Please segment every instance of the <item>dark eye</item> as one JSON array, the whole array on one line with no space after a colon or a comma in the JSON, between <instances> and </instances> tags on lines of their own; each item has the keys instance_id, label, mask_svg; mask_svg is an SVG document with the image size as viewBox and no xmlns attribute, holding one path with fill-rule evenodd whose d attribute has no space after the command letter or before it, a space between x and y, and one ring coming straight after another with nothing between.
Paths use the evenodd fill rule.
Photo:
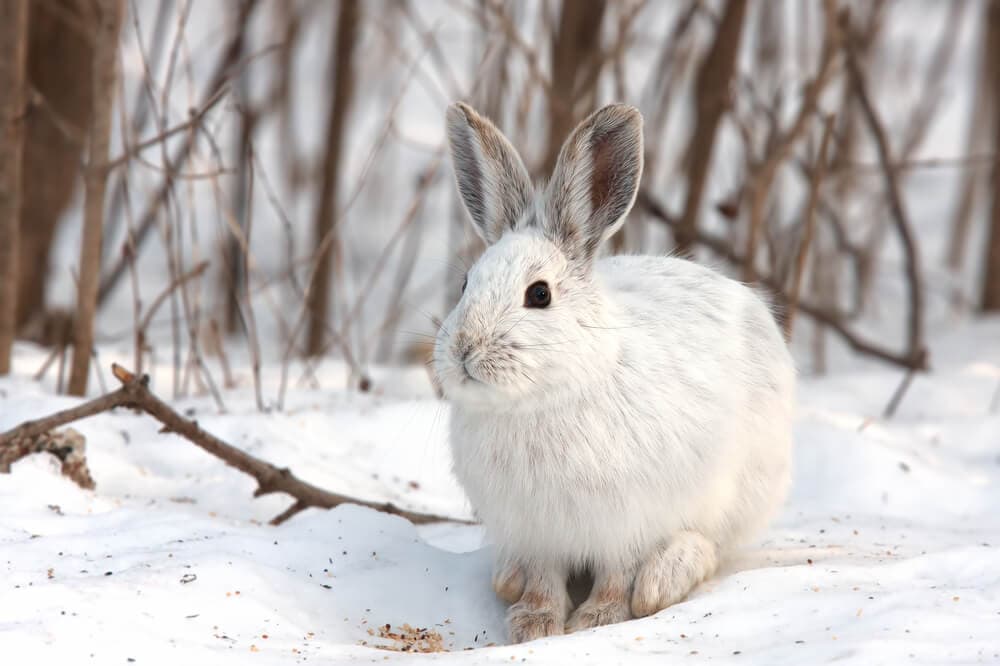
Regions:
<instances>
[{"instance_id":1,"label":"dark eye","mask_svg":"<svg viewBox=\"0 0 1000 666\"><path fill-rule=\"evenodd\" d=\"M540 308L545 308L551 303L551 293L548 284L543 281L538 281L528 287L525 294L525 307Z\"/></svg>"},{"instance_id":2,"label":"dark eye","mask_svg":"<svg viewBox=\"0 0 1000 666\"><path fill-rule=\"evenodd\" d=\"M467 273L464 277L463 282L461 286L461 294L462 292L463 294L466 289L468 281L468 276Z\"/></svg>"}]
</instances>

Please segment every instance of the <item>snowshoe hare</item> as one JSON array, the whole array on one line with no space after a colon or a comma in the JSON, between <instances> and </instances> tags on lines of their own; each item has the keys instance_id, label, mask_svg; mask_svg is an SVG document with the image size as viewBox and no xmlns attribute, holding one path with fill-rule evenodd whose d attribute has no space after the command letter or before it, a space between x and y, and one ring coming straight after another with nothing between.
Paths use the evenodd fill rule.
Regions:
<instances>
[{"instance_id":1,"label":"snowshoe hare","mask_svg":"<svg viewBox=\"0 0 1000 666\"><path fill-rule=\"evenodd\" d=\"M649 615L680 601L716 570L724 553L760 532L784 499L789 480L795 374L792 360L767 303L750 288L699 265L679 258L644 256L596 257L601 244L621 226L635 199L643 166L642 117L636 109L623 105L606 106L582 122L565 142L548 185L536 190L517 152L495 126L463 103L448 108L447 129L459 189L475 228L489 246L467 275L461 299L440 328L433 361L446 398L452 403L451 434L455 472L497 550L493 582L497 595L510 604L508 619L511 641L519 642ZM572 614L567 577L584 570L595 579L589 596Z\"/></svg>"}]
</instances>

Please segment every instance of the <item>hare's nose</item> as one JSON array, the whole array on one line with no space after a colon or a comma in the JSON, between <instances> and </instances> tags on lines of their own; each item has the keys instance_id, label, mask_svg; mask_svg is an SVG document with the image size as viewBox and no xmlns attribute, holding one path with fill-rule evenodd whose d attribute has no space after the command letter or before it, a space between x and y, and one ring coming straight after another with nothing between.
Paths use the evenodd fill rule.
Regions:
<instances>
[{"instance_id":1,"label":"hare's nose","mask_svg":"<svg viewBox=\"0 0 1000 666\"><path fill-rule=\"evenodd\" d=\"M467 361L472 351L473 347L471 339L465 335L459 334L456 338L454 349L455 355L463 365Z\"/></svg>"}]
</instances>

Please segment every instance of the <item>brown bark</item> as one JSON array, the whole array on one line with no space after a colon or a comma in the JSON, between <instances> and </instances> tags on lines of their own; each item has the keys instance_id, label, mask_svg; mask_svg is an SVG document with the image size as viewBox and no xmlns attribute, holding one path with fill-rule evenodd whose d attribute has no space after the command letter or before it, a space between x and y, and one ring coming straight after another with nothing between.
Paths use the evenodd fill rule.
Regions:
<instances>
[{"instance_id":1,"label":"brown bark","mask_svg":"<svg viewBox=\"0 0 1000 666\"><path fill-rule=\"evenodd\" d=\"M93 31L96 27L96 17L91 0L47 0L43 2L29 2L27 76L31 91L25 121L22 163L22 201L17 318L19 328L44 311L50 250L61 215L68 205L76 188L84 136L91 112L91 72Z\"/></svg>"},{"instance_id":2,"label":"brown bark","mask_svg":"<svg viewBox=\"0 0 1000 666\"><path fill-rule=\"evenodd\" d=\"M992 173L992 202L989 226L990 225L985 257L985 273L982 291L982 310L987 311L1000 311L1000 163L994 162ZM1000 2L992 2L989 7L987 37L993 53L1000 53ZM994 155L1000 155L1000 86L994 82L993 89L994 96L993 109L994 125L993 129L994 147Z\"/></svg>"},{"instance_id":3,"label":"brown bark","mask_svg":"<svg viewBox=\"0 0 1000 666\"><path fill-rule=\"evenodd\" d=\"M601 51L599 43L601 27L606 8L606 0L563 0L557 31L553 38L552 53L552 93L549 97L549 122L546 154L543 170L546 175L552 173L563 142L578 122L578 106L593 106L592 98L597 79L593 74L593 68L600 67ZM579 83L584 80L592 82L588 90L582 90ZM589 105L583 104L589 96L591 100Z\"/></svg>"},{"instance_id":4,"label":"brown bark","mask_svg":"<svg viewBox=\"0 0 1000 666\"><path fill-rule=\"evenodd\" d=\"M17 286L19 259L19 231L21 202L21 164L23 141L23 120L25 92L25 71L28 5L26 0L0 0L0 376L10 373L10 357L17 324Z\"/></svg>"},{"instance_id":5,"label":"brown bark","mask_svg":"<svg viewBox=\"0 0 1000 666\"><path fill-rule=\"evenodd\" d=\"M9 474L13 463L32 454L47 452L54 456L60 461L62 474L75 482L81 487L87 489L95 489L95 484L87 463L85 448L86 442L82 434L70 428L62 431L48 431L31 436L15 438L0 448L0 474Z\"/></svg>"},{"instance_id":6,"label":"brown bark","mask_svg":"<svg viewBox=\"0 0 1000 666\"><path fill-rule=\"evenodd\" d=\"M333 76L332 98L327 121L325 150L320 194L314 226L314 244L319 252L316 268L307 295L308 308L310 313L306 347L306 355L319 356L324 348L324 340L328 318L332 276L337 243L326 241L336 232L337 188L339 181L344 128L354 90L354 53L358 30L360 8L357 0L341 0L337 17L336 42L332 51L331 72Z\"/></svg>"},{"instance_id":7,"label":"brown bark","mask_svg":"<svg viewBox=\"0 0 1000 666\"><path fill-rule=\"evenodd\" d=\"M699 71L695 85L696 117L695 129L687 149L688 169L686 198L683 212L675 233L677 248L680 254L689 254L696 239L699 213L719 124L722 117L731 104L730 93L731 82L737 66L747 5L746 0L729 0L719 24L714 42Z\"/></svg>"},{"instance_id":8,"label":"brown bark","mask_svg":"<svg viewBox=\"0 0 1000 666\"><path fill-rule=\"evenodd\" d=\"M98 14L98 28L95 33L94 51L92 65L92 104L91 121L88 133L88 160L85 172L85 194L77 305L74 332L74 348L68 391L74 395L82 395L86 392L94 335L93 330L99 284L105 197L111 128L111 119L115 88L117 47L122 8L120 0L99 0L95 3Z\"/></svg>"}]
</instances>

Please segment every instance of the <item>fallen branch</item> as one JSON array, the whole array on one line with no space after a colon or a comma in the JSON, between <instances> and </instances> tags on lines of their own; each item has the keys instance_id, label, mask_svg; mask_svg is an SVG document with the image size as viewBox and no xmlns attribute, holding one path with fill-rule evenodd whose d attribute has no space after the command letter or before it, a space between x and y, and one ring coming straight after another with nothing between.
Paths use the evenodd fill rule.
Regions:
<instances>
[{"instance_id":1,"label":"fallen branch","mask_svg":"<svg viewBox=\"0 0 1000 666\"><path fill-rule=\"evenodd\" d=\"M307 508L332 508L345 503L356 504L405 518L415 524L439 522L468 522L447 517L404 510L391 503L377 503L326 491L299 479L287 468L281 468L259 459L227 443L201 428L197 422L183 417L167 404L155 396L148 388L148 375L138 376L116 364L112 364L112 372L122 385L119 389L72 408L61 411L40 419L25 422L0 435L0 452L16 441L34 438L62 425L119 407L128 407L140 410L155 418L164 426L162 432L176 433L231 466L253 477L258 484L254 497L280 492L290 495L295 501L289 508L271 520L271 524L278 525Z\"/></svg>"}]
</instances>

